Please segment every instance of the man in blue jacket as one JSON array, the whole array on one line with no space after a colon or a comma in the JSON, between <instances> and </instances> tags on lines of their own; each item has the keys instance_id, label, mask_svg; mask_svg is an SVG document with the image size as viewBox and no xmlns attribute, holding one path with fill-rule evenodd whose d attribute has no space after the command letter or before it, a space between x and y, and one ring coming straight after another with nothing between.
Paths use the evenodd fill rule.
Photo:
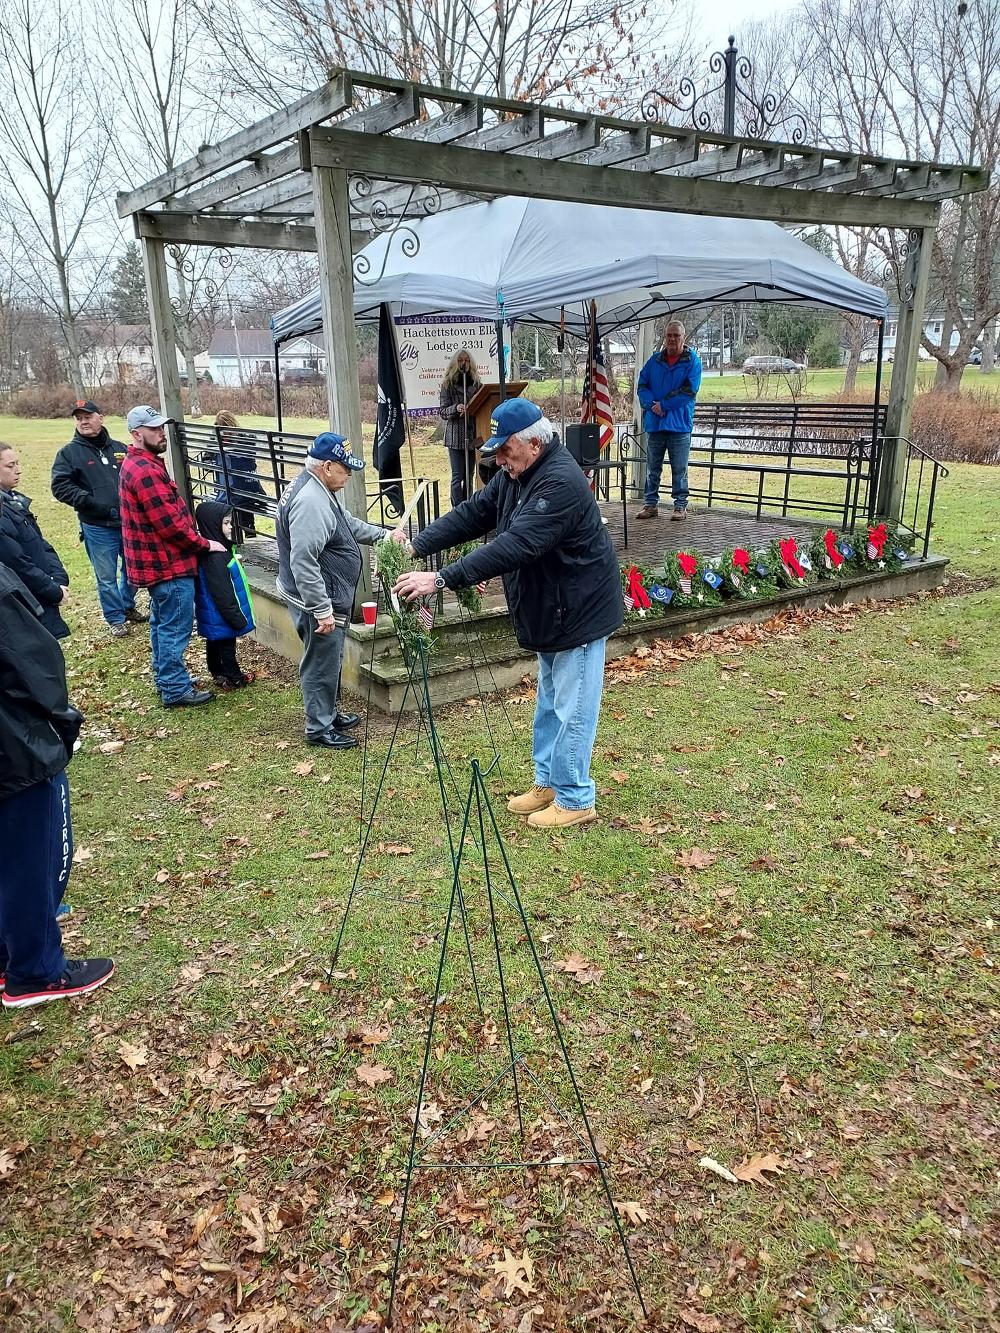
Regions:
<instances>
[{"instance_id":1,"label":"man in blue jacket","mask_svg":"<svg viewBox=\"0 0 1000 1333\"><path fill-rule=\"evenodd\" d=\"M647 435L646 476L643 507L635 517L642 520L658 518L660 478L665 454L669 457L673 506L672 520L684 520L688 503L688 465L696 395L701 386L702 366L697 351L684 345L685 329L679 321L671 321L666 328L663 347L646 362L639 375L637 395L644 412L643 427Z\"/></svg>"},{"instance_id":2,"label":"man in blue jacket","mask_svg":"<svg viewBox=\"0 0 1000 1333\"><path fill-rule=\"evenodd\" d=\"M421 558L494 531L493 539L439 571L404 573L395 586L396 593L412 599L445 587L454 591L502 575L508 608L519 645L538 654L538 678L533 735L534 787L508 800L508 810L526 816L531 826L555 829L595 820L595 785L589 773L602 696L606 638L623 624L624 608L618 560L586 476L556 436L539 407L517 397L498 405L491 423L493 434L479 452L497 461L500 469L486 486L414 537L410 550Z\"/></svg>"}]
</instances>

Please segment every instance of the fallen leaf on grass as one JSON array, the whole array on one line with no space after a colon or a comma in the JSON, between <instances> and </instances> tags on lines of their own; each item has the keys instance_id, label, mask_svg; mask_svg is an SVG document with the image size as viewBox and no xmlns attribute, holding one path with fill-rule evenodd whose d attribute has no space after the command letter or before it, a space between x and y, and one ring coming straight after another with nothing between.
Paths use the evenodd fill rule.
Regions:
<instances>
[{"instance_id":1,"label":"fallen leaf on grass","mask_svg":"<svg viewBox=\"0 0 1000 1333\"><path fill-rule=\"evenodd\" d=\"M122 740L113 740L102 743L98 748L100 753L107 755L112 755L118 753L124 748L125 742Z\"/></svg>"},{"instance_id":2,"label":"fallen leaf on grass","mask_svg":"<svg viewBox=\"0 0 1000 1333\"><path fill-rule=\"evenodd\" d=\"M571 953L566 958L555 963L556 970L562 971L573 977L579 984L592 984L600 981L603 976L603 969L597 967L589 962L578 953Z\"/></svg>"},{"instance_id":3,"label":"fallen leaf on grass","mask_svg":"<svg viewBox=\"0 0 1000 1333\"><path fill-rule=\"evenodd\" d=\"M620 770L612 770L609 775L614 781L620 784L624 784L629 780L629 776L628 772Z\"/></svg>"},{"instance_id":4,"label":"fallen leaf on grass","mask_svg":"<svg viewBox=\"0 0 1000 1333\"><path fill-rule=\"evenodd\" d=\"M330 854L329 850L320 850L306 855L303 859L310 860L320 860L329 858Z\"/></svg>"},{"instance_id":5,"label":"fallen leaf on grass","mask_svg":"<svg viewBox=\"0 0 1000 1333\"><path fill-rule=\"evenodd\" d=\"M160 868L154 877L155 882L162 885L170 879L170 872L164 868Z\"/></svg>"},{"instance_id":6,"label":"fallen leaf on grass","mask_svg":"<svg viewBox=\"0 0 1000 1333\"><path fill-rule=\"evenodd\" d=\"M770 873L775 873L778 869L778 863L771 857L764 855L756 858L748 864L746 868L748 872L755 873L765 872Z\"/></svg>"},{"instance_id":7,"label":"fallen leaf on grass","mask_svg":"<svg viewBox=\"0 0 1000 1333\"><path fill-rule=\"evenodd\" d=\"M402 844L381 842L375 847L375 852L386 855L405 856L412 854L413 850L411 846Z\"/></svg>"},{"instance_id":8,"label":"fallen leaf on grass","mask_svg":"<svg viewBox=\"0 0 1000 1333\"><path fill-rule=\"evenodd\" d=\"M354 1072L358 1081L367 1087L374 1087L392 1080L394 1076L391 1071L379 1065L359 1064Z\"/></svg>"},{"instance_id":9,"label":"fallen leaf on grass","mask_svg":"<svg viewBox=\"0 0 1000 1333\"><path fill-rule=\"evenodd\" d=\"M705 1096L705 1081L703 1076L699 1076L696 1091L691 1106L686 1110L686 1115L689 1120L694 1118L703 1107Z\"/></svg>"},{"instance_id":10,"label":"fallen leaf on grass","mask_svg":"<svg viewBox=\"0 0 1000 1333\"><path fill-rule=\"evenodd\" d=\"M517 1291L528 1295L534 1290L533 1281L533 1263L526 1249L519 1259L505 1246L503 1260L495 1259L490 1263L495 1273L504 1283L503 1295L508 1299Z\"/></svg>"},{"instance_id":11,"label":"fallen leaf on grass","mask_svg":"<svg viewBox=\"0 0 1000 1333\"><path fill-rule=\"evenodd\" d=\"M764 1172L779 1174L783 1168L782 1158L775 1154L765 1154L745 1158L739 1165L735 1167L733 1173L739 1181L758 1183L769 1188L771 1182L765 1177Z\"/></svg>"},{"instance_id":12,"label":"fallen leaf on grass","mask_svg":"<svg viewBox=\"0 0 1000 1333\"><path fill-rule=\"evenodd\" d=\"M136 1072L140 1067L148 1064L148 1048L142 1044L134 1044L122 1039L118 1046L118 1056L122 1061L132 1072Z\"/></svg>"},{"instance_id":13,"label":"fallen leaf on grass","mask_svg":"<svg viewBox=\"0 0 1000 1333\"><path fill-rule=\"evenodd\" d=\"M739 1178L731 1171L726 1167L711 1157L705 1156L699 1160L698 1166L713 1173L730 1183L735 1184L739 1184Z\"/></svg>"},{"instance_id":14,"label":"fallen leaf on grass","mask_svg":"<svg viewBox=\"0 0 1000 1333\"><path fill-rule=\"evenodd\" d=\"M73 856L73 863L77 865L85 863L93 858L94 853L92 849L81 846L75 849Z\"/></svg>"},{"instance_id":15,"label":"fallen leaf on grass","mask_svg":"<svg viewBox=\"0 0 1000 1333\"><path fill-rule=\"evenodd\" d=\"M418 1125L418 1130L423 1138L430 1137L433 1131L432 1126L443 1122L443 1112L437 1102L424 1103L421 1109ZM413 1107L408 1110L409 1119L413 1120L416 1115L417 1108Z\"/></svg>"},{"instance_id":16,"label":"fallen leaf on grass","mask_svg":"<svg viewBox=\"0 0 1000 1333\"><path fill-rule=\"evenodd\" d=\"M228 767L231 761L226 759L207 765L206 772L218 772Z\"/></svg>"},{"instance_id":17,"label":"fallen leaf on grass","mask_svg":"<svg viewBox=\"0 0 1000 1333\"><path fill-rule=\"evenodd\" d=\"M196 1215L192 1228L190 1239L188 1243L188 1248L194 1247L208 1229L222 1218L226 1206L224 1201L220 1200L209 1207L202 1210Z\"/></svg>"},{"instance_id":18,"label":"fallen leaf on grass","mask_svg":"<svg viewBox=\"0 0 1000 1333\"><path fill-rule=\"evenodd\" d=\"M688 1308L678 1311L678 1316L682 1322L699 1333L721 1333L722 1325L716 1316Z\"/></svg>"},{"instance_id":19,"label":"fallen leaf on grass","mask_svg":"<svg viewBox=\"0 0 1000 1333\"><path fill-rule=\"evenodd\" d=\"M194 984L204 977L205 973L205 967L196 963L186 963L180 969L180 980L187 984Z\"/></svg>"},{"instance_id":20,"label":"fallen leaf on grass","mask_svg":"<svg viewBox=\"0 0 1000 1333\"><path fill-rule=\"evenodd\" d=\"M311 761L304 761L296 765L294 769L295 774L299 776L306 776L312 773L316 764Z\"/></svg>"},{"instance_id":21,"label":"fallen leaf on grass","mask_svg":"<svg viewBox=\"0 0 1000 1333\"><path fill-rule=\"evenodd\" d=\"M688 851L681 851L675 857L675 864L687 869L701 869L708 868L716 862L718 857L695 846Z\"/></svg>"},{"instance_id":22,"label":"fallen leaf on grass","mask_svg":"<svg viewBox=\"0 0 1000 1333\"><path fill-rule=\"evenodd\" d=\"M868 1236L862 1234L854 1244L854 1252L858 1262L868 1265L874 1265L877 1261L877 1255L872 1242Z\"/></svg>"},{"instance_id":23,"label":"fallen leaf on grass","mask_svg":"<svg viewBox=\"0 0 1000 1333\"><path fill-rule=\"evenodd\" d=\"M392 1205L395 1200L395 1193L392 1189L388 1189L375 1199L375 1205L383 1207L388 1207Z\"/></svg>"},{"instance_id":24,"label":"fallen leaf on grass","mask_svg":"<svg viewBox=\"0 0 1000 1333\"><path fill-rule=\"evenodd\" d=\"M637 1226L641 1225L649 1220L650 1213L637 1202L631 1201L615 1202L614 1206L619 1215L632 1225Z\"/></svg>"},{"instance_id":25,"label":"fallen leaf on grass","mask_svg":"<svg viewBox=\"0 0 1000 1333\"><path fill-rule=\"evenodd\" d=\"M259 1208L255 1206L241 1213L241 1225L251 1238L248 1247L251 1251L259 1254L263 1253L266 1247L266 1228Z\"/></svg>"}]
</instances>

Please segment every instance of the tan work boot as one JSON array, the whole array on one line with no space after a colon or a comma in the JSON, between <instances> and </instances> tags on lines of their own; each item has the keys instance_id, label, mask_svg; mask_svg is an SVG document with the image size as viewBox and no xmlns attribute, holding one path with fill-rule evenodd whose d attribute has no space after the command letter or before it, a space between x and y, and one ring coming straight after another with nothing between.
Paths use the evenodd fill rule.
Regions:
<instances>
[{"instance_id":1,"label":"tan work boot","mask_svg":"<svg viewBox=\"0 0 1000 1333\"><path fill-rule=\"evenodd\" d=\"M658 517L658 507L654 505L645 505L642 509L635 514L636 519L641 520L653 519Z\"/></svg>"},{"instance_id":2,"label":"tan work boot","mask_svg":"<svg viewBox=\"0 0 1000 1333\"><path fill-rule=\"evenodd\" d=\"M545 808L537 811L528 817L528 824L533 827L555 829L567 827L592 821L597 818L596 809L592 807L581 809L565 809L554 802Z\"/></svg>"},{"instance_id":3,"label":"tan work boot","mask_svg":"<svg viewBox=\"0 0 1000 1333\"><path fill-rule=\"evenodd\" d=\"M535 784L527 793L510 797L507 803L507 809L514 814L529 816L550 806L556 797L553 789Z\"/></svg>"},{"instance_id":4,"label":"tan work boot","mask_svg":"<svg viewBox=\"0 0 1000 1333\"><path fill-rule=\"evenodd\" d=\"M685 508L675 507L671 515L671 521L681 521L685 520L687 516L687 512Z\"/></svg>"}]
</instances>

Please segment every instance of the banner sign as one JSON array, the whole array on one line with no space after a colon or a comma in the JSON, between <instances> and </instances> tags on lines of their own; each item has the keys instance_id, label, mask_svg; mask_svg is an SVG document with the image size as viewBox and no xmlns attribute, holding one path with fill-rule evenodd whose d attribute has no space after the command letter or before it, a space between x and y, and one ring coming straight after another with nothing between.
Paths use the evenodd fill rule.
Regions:
<instances>
[{"instance_id":1,"label":"banner sign","mask_svg":"<svg viewBox=\"0 0 1000 1333\"><path fill-rule=\"evenodd\" d=\"M438 416L440 386L449 363L457 352L466 347L476 363L483 383L497 379L497 349L496 328L493 322L473 320L459 316L402 317L395 320L399 355L408 415L412 417Z\"/></svg>"}]
</instances>

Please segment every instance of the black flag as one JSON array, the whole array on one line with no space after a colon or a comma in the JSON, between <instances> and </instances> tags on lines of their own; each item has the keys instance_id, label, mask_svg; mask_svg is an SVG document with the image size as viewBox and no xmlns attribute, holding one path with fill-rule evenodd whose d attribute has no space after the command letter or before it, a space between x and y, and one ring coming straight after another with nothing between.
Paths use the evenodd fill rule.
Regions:
<instances>
[{"instance_id":1,"label":"black flag","mask_svg":"<svg viewBox=\"0 0 1000 1333\"><path fill-rule=\"evenodd\" d=\"M400 368L393 321L389 305L381 304L380 311L378 349L378 405L373 460L380 479L380 488L388 504L400 515L404 509L401 462L400 452L405 439L404 401Z\"/></svg>"}]
</instances>

